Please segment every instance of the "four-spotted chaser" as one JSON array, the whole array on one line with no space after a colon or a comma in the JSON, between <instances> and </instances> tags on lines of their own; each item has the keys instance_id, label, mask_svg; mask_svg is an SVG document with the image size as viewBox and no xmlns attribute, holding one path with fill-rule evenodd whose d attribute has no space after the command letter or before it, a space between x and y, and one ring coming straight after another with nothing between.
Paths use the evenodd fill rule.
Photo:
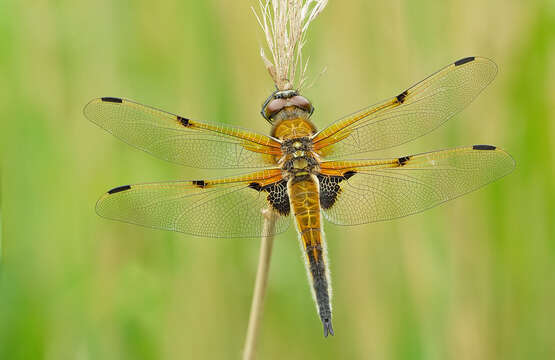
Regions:
<instances>
[{"instance_id":1,"label":"four-spotted chaser","mask_svg":"<svg viewBox=\"0 0 555 360\"><path fill-rule=\"evenodd\" d=\"M495 77L498 67L490 60L478 57L467 57L452 63L394 97L356 112L318 131L310 119L315 109L311 102L294 90L276 91L263 104L261 114L273 126L268 136L230 126L201 122L119 98L107 97L92 100L83 110L86 117L125 142L165 160L192 167L207 169L254 169L250 173L236 177L125 185L111 189L99 199L96 208L99 216L154 228L176 231L203 237L263 237L283 232L288 228L292 214L304 250L311 287L324 328L324 335L333 334L330 299L331 293L322 217L337 225L354 225L392 219L414 214L477 189L511 172L515 163L508 153L492 145L477 145L387 159L349 160L345 158L403 144L427 133L438 127L469 104ZM276 215L275 226L265 231L263 209L268 209Z\"/></svg>"}]
</instances>

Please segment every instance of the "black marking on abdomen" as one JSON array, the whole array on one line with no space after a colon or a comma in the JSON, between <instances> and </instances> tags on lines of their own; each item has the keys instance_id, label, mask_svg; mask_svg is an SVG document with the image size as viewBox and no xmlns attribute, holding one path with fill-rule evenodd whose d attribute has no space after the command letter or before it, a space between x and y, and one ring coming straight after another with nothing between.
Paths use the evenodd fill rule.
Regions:
<instances>
[{"instance_id":1,"label":"black marking on abdomen","mask_svg":"<svg viewBox=\"0 0 555 360\"><path fill-rule=\"evenodd\" d=\"M403 166L409 161L411 157L409 156L403 156L405 157L401 157L397 159L398 163L399 166Z\"/></svg>"},{"instance_id":2,"label":"black marking on abdomen","mask_svg":"<svg viewBox=\"0 0 555 360\"><path fill-rule=\"evenodd\" d=\"M473 57L468 57L458 60L454 63L455 66L459 66L464 64L475 60L475 57L471 56Z\"/></svg>"},{"instance_id":3,"label":"black marking on abdomen","mask_svg":"<svg viewBox=\"0 0 555 360\"><path fill-rule=\"evenodd\" d=\"M471 148L473 148L473 150L495 150L496 148L495 146L489 145L475 145Z\"/></svg>"},{"instance_id":4,"label":"black marking on abdomen","mask_svg":"<svg viewBox=\"0 0 555 360\"><path fill-rule=\"evenodd\" d=\"M275 183L263 186L258 183L254 182L250 183L248 187L255 190L259 192L263 191L267 193L267 199L275 211L276 211L281 215L285 216L289 215L290 211L290 206L289 197L287 191L287 184L285 180L281 180Z\"/></svg>"},{"instance_id":5,"label":"black marking on abdomen","mask_svg":"<svg viewBox=\"0 0 555 360\"><path fill-rule=\"evenodd\" d=\"M403 93L399 94L396 98L397 102L401 104L405 101L405 99L408 94L408 90L405 90Z\"/></svg>"},{"instance_id":6,"label":"black marking on abdomen","mask_svg":"<svg viewBox=\"0 0 555 360\"><path fill-rule=\"evenodd\" d=\"M120 186L112 189L108 191L108 194L113 194L124 191L131 189L131 186L129 185L123 185L125 186Z\"/></svg>"},{"instance_id":7,"label":"black marking on abdomen","mask_svg":"<svg viewBox=\"0 0 555 360\"><path fill-rule=\"evenodd\" d=\"M123 100L121 98L109 97L103 97L100 99L104 102L121 103L122 103Z\"/></svg>"},{"instance_id":8,"label":"black marking on abdomen","mask_svg":"<svg viewBox=\"0 0 555 360\"><path fill-rule=\"evenodd\" d=\"M196 180L192 181L192 184L200 188L204 188L206 185L205 181L203 180Z\"/></svg>"},{"instance_id":9,"label":"black marking on abdomen","mask_svg":"<svg viewBox=\"0 0 555 360\"><path fill-rule=\"evenodd\" d=\"M190 121L189 119L182 117L178 115L177 114L177 119L180 123L182 125L185 127L187 127L191 126Z\"/></svg>"}]
</instances>

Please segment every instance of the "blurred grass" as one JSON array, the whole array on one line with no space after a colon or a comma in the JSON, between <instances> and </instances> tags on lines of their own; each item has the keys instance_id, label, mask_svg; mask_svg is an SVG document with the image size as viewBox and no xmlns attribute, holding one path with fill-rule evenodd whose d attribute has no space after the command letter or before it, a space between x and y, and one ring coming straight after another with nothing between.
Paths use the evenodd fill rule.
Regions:
<instances>
[{"instance_id":1,"label":"blurred grass","mask_svg":"<svg viewBox=\"0 0 555 360\"><path fill-rule=\"evenodd\" d=\"M212 241L106 221L95 216L94 204L99 195L112 186L129 183L197 177L200 173L216 176L218 172L202 172L165 163L121 143L82 117L84 103L96 96L122 96L194 118L229 123L267 132L269 127L258 114L260 105L273 88L257 52L262 39L247 2L199 1L122 2L16 1L0 1L0 104L2 111L2 163L0 293L0 359L116 359L239 358L247 321L259 242L251 240L224 240ZM347 2L332 1L311 30L308 48L313 76L327 65L327 72L306 94L316 106L315 120L319 128L347 113L395 94L446 64L464 56L481 55L494 59L501 69L496 80L468 109L431 135L383 154L396 156L459 145L491 143L508 150L517 160L516 172L478 192L422 214L397 221L345 228L326 225L334 287L335 337L323 340L294 232L290 231L276 240L259 349L260 359L342 358L367 359L555 359L554 272L555 252L555 5L553 1L406 1L370 2L359 0Z\"/></svg>"}]
</instances>

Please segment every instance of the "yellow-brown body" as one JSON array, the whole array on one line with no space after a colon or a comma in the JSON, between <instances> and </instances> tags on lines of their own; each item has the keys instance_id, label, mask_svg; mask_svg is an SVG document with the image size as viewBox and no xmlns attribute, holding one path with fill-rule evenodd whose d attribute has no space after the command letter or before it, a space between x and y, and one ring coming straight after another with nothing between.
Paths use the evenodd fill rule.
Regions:
<instances>
[{"instance_id":1,"label":"yellow-brown body","mask_svg":"<svg viewBox=\"0 0 555 360\"><path fill-rule=\"evenodd\" d=\"M306 112L296 108L286 109L280 113L281 117L275 124L271 135L281 140L284 145L282 148L283 156L279 161L284 177L287 181L287 186L290 206L305 258L305 262L312 291L324 329L324 335L333 334L331 320L331 290L329 272L326 265L327 259L325 238L323 233L320 200L319 181L317 176L319 172L319 157L312 149L311 137L315 134L316 129L310 121Z\"/></svg>"}]
</instances>

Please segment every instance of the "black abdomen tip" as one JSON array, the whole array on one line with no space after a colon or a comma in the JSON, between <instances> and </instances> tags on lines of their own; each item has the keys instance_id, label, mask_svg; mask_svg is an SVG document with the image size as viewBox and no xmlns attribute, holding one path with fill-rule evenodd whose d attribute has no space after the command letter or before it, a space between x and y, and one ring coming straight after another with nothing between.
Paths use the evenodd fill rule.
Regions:
<instances>
[{"instance_id":1,"label":"black abdomen tip","mask_svg":"<svg viewBox=\"0 0 555 360\"><path fill-rule=\"evenodd\" d=\"M330 334L333 336L334 336L334 331L333 331L331 319L329 319L327 318L322 320L323 325L324 329L324 337L327 337L329 333Z\"/></svg>"},{"instance_id":2,"label":"black abdomen tip","mask_svg":"<svg viewBox=\"0 0 555 360\"><path fill-rule=\"evenodd\" d=\"M129 185L123 185L125 186L120 186L112 189L108 191L108 194L113 194L124 191L128 190L132 187Z\"/></svg>"},{"instance_id":3,"label":"black abdomen tip","mask_svg":"<svg viewBox=\"0 0 555 360\"><path fill-rule=\"evenodd\" d=\"M109 97L103 97L100 99L104 102L121 103L122 103L122 99L121 98Z\"/></svg>"},{"instance_id":4,"label":"black abdomen tip","mask_svg":"<svg viewBox=\"0 0 555 360\"><path fill-rule=\"evenodd\" d=\"M475 60L475 57L471 56L473 57L468 57L458 60L454 63L455 66L459 66L464 64Z\"/></svg>"},{"instance_id":5,"label":"black abdomen tip","mask_svg":"<svg viewBox=\"0 0 555 360\"><path fill-rule=\"evenodd\" d=\"M473 150L495 150L496 148L495 146L489 145L474 145L473 148Z\"/></svg>"}]
</instances>

